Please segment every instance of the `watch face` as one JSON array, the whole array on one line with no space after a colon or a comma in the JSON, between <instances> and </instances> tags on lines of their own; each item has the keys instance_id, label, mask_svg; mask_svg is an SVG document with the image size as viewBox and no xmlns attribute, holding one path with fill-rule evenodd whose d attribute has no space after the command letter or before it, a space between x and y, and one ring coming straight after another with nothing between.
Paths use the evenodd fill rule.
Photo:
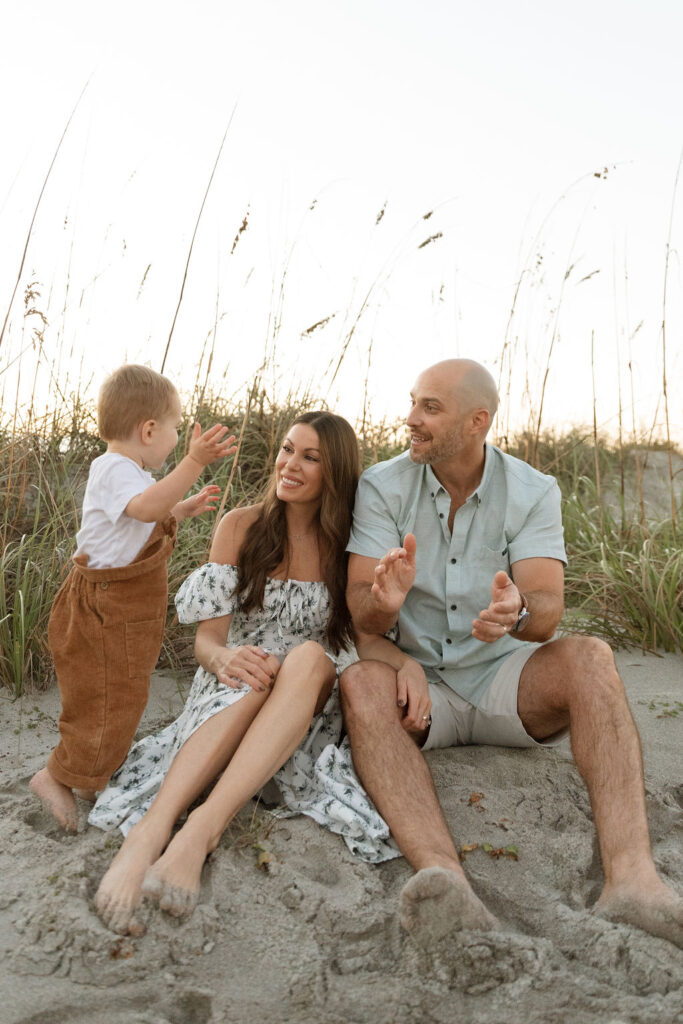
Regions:
<instances>
[{"instance_id":1,"label":"watch face","mask_svg":"<svg viewBox=\"0 0 683 1024\"><path fill-rule=\"evenodd\" d=\"M518 620L516 626L512 632L518 633L522 631L526 626L530 618L530 614L526 607L523 607L520 612Z\"/></svg>"}]
</instances>

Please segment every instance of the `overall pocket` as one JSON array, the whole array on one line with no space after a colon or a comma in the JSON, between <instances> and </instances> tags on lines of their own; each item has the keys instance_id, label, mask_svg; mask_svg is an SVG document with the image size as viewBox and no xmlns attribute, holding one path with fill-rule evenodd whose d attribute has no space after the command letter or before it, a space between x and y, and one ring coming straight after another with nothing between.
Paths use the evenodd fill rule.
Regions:
<instances>
[{"instance_id":1,"label":"overall pocket","mask_svg":"<svg viewBox=\"0 0 683 1024\"><path fill-rule=\"evenodd\" d=\"M159 658L163 636L165 620L160 618L150 620L134 622L125 622L125 644L129 678L151 675Z\"/></svg>"}]
</instances>

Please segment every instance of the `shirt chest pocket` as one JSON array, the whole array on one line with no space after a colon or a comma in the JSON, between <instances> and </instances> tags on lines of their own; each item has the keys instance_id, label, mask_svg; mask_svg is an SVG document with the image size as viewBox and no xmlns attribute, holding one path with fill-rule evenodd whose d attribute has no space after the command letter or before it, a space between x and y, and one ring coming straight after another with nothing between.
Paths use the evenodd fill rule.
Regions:
<instances>
[{"instance_id":1,"label":"shirt chest pocket","mask_svg":"<svg viewBox=\"0 0 683 1024\"><path fill-rule=\"evenodd\" d=\"M479 545L472 560L477 570L477 574L480 579L480 574L486 575L491 582L495 573L502 570L509 574L510 566L509 549L506 541L504 537L495 549L483 544Z\"/></svg>"}]
</instances>

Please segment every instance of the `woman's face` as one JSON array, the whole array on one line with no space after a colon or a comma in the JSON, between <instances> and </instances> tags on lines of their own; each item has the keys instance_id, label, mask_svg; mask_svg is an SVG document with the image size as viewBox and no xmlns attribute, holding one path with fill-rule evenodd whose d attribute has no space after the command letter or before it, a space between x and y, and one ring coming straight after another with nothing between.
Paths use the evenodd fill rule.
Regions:
<instances>
[{"instance_id":1,"label":"woman's face","mask_svg":"<svg viewBox=\"0 0 683 1024\"><path fill-rule=\"evenodd\" d=\"M279 499L288 503L303 503L312 502L319 503L323 484L322 469L320 459L318 432L308 424L298 423L290 428L283 442L275 463L276 483L276 492Z\"/></svg>"}]
</instances>

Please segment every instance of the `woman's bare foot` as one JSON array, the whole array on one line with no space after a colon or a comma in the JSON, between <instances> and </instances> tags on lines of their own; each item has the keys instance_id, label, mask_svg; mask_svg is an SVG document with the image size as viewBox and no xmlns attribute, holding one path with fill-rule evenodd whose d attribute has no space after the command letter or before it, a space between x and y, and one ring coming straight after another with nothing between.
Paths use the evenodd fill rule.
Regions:
<instances>
[{"instance_id":1,"label":"woman's bare foot","mask_svg":"<svg viewBox=\"0 0 683 1024\"><path fill-rule=\"evenodd\" d=\"M430 867L418 871L403 888L400 898L400 924L421 945L428 949L450 932L458 930L474 930L487 931L499 928L499 922L485 907L469 886L464 874L441 867Z\"/></svg>"},{"instance_id":2,"label":"woman's bare foot","mask_svg":"<svg viewBox=\"0 0 683 1024\"><path fill-rule=\"evenodd\" d=\"M161 909L176 917L189 917L196 907L200 885L202 868L206 858L215 845L210 843L204 830L192 824L192 814L185 825L175 836L164 853L146 873L142 887L143 895L158 903Z\"/></svg>"},{"instance_id":3,"label":"woman's bare foot","mask_svg":"<svg viewBox=\"0 0 683 1024\"><path fill-rule=\"evenodd\" d=\"M54 778L46 767L36 773L30 781L29 786L30 791L39 798L44 807L65 831L73 833L78 832L78 816L74 796L71 789Z\"/></svg>"},{"instance_id":4,"label":"woman's bare foot","mask_svg":"<svg viewBox=\"0 0 683 1024\"><path fill-rule=\"evenodd\" d=\"M593 910L595 914L617 923L630 924L650 934L666 939L683 949L683 899L657 877L648 885L628 886L606 886Z\"/></svg>"},{"instance_id":5,"label":"woman's bare foot","mask_svg":"<svg viewBox=\"0 0 683 1024\"><path fill-rule=\"evenodd\" d=\"M146 927L136 915L141 902L141 886L146 871L158 856L167 836L161 837L141 822L132 828L101 882L95 897L95 910L105 925L119 934L143 935Z\"/></svg>"}]
</instances>

